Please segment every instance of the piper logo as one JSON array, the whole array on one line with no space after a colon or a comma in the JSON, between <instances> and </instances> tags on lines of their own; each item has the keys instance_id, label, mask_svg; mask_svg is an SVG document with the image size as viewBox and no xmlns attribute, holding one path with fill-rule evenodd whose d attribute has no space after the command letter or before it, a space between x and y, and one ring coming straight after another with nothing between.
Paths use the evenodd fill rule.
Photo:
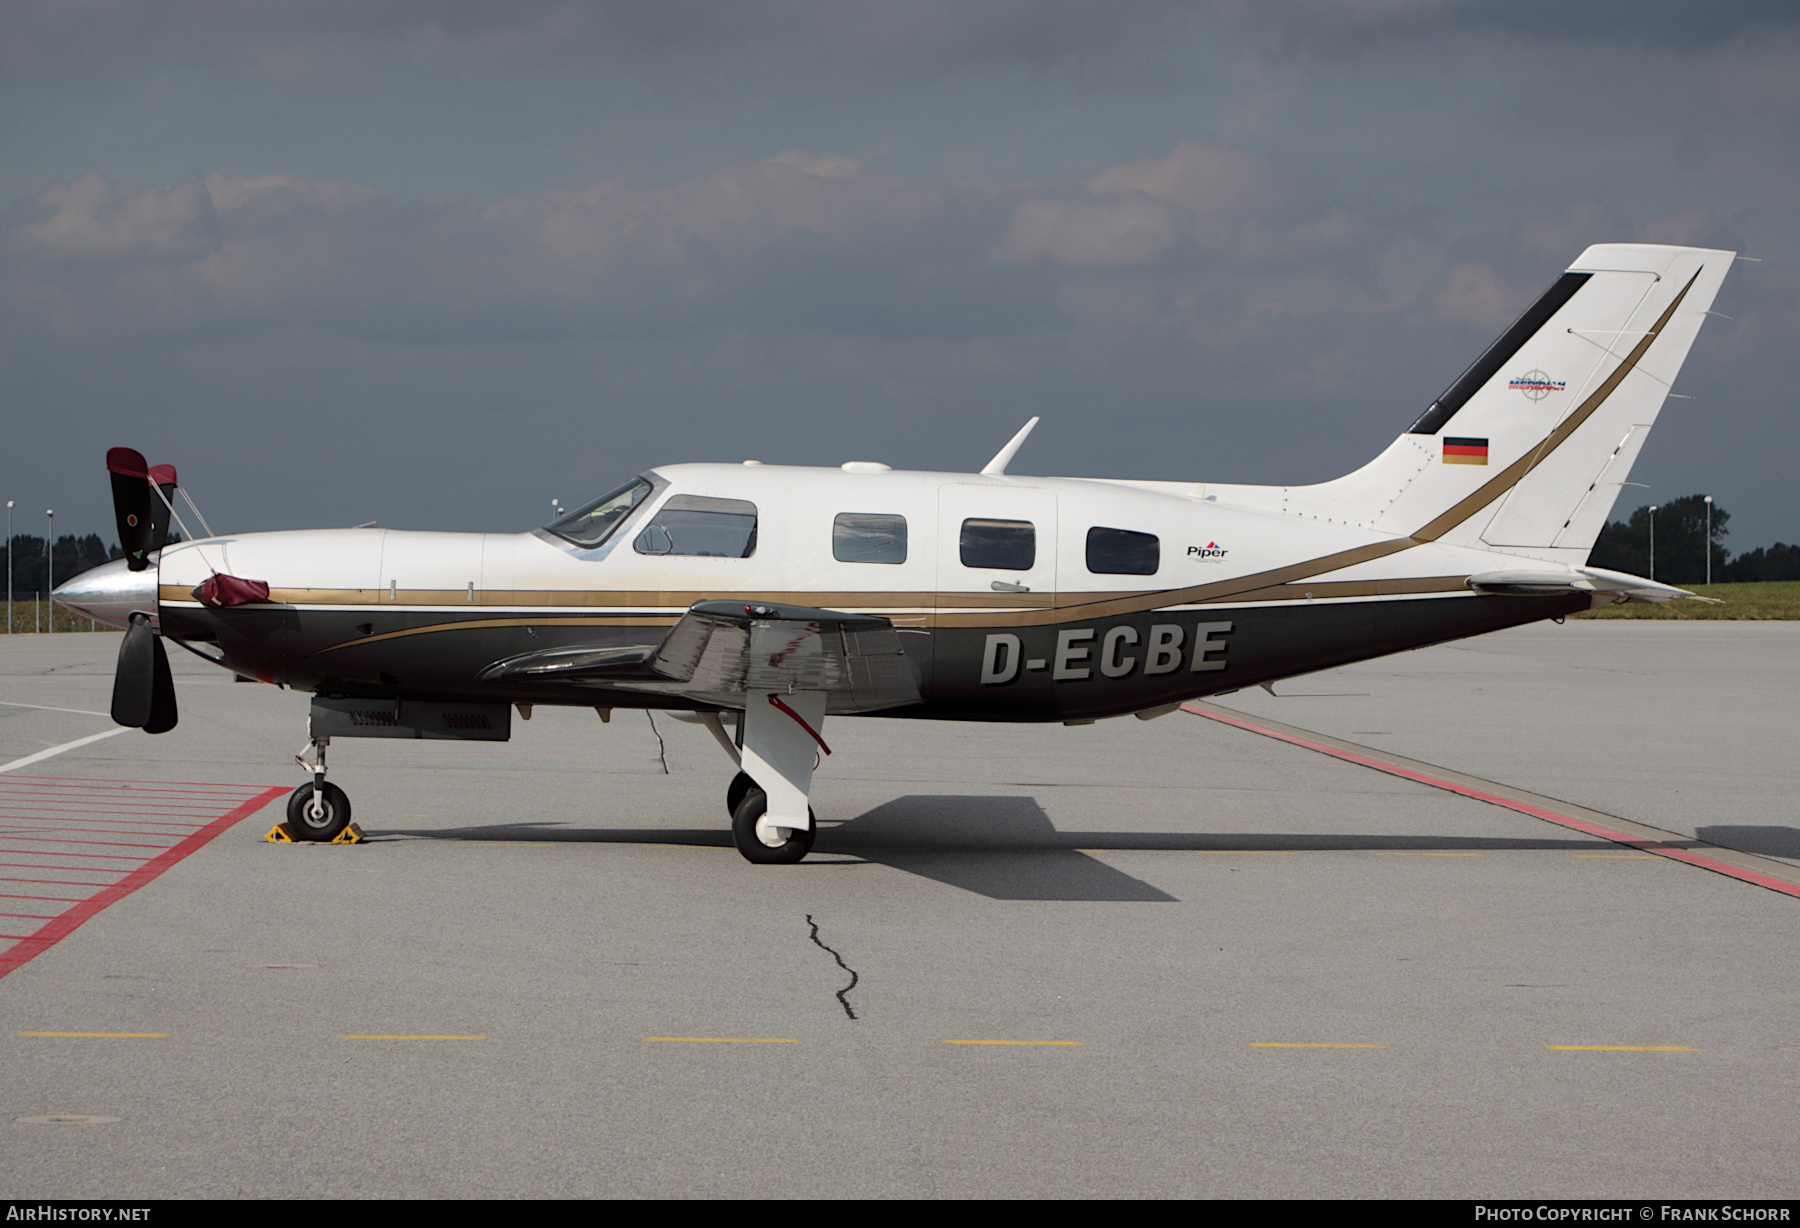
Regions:
<instances>
[{"instance_id":1,"label":"piper logo","mask_svg":"<svg viewBox=\"0 0 1800 1228\"><path fill-rule=\"evenodd\" d=\"M1187 551L1187 556L1191 559L1210 562L1222 562L1228 553L1227 549L1219 547L1215 541L1210 541L1205 547L1190 545Z\"/></svg>"}]
</instances>

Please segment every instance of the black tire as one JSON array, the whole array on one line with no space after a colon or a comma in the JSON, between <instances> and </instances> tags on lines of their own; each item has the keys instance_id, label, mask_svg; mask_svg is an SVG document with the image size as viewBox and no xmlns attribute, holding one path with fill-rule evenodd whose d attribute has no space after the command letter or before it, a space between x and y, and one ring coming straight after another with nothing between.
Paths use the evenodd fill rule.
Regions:
<instances>
[{"instance_id":1,"label":"black tire","mask_svg":"<svg viewBox=\"0 0 1800 1228\"><path fill-rule=\"evenodd\" d=\"M737 809L748 791L756 787L754 780L745 772L739 771L730 783L727 792L727 806L726 810L728 817L735 818Z\"/></svg>"},{"instance_id":2,"label":"black tire","mask_svg":"<svg viewBox=\"0 0 1800 1228\"><path fill-rule=\"evenodd\" d=\"M773 847L764 844L755 831L756 824L765 814L767 806L765 792L753 784L734 809L732 826L734 841L740 854L754 864L765 865L796 864L811 851L816 833L816 818L809 806L810 828L804 831L789 830L791 835L783 845Z\"/></svg>"},{"instance_id":3,"label":"black tire","mask_svg":"<svg viewBox=\"0 0 1800 1228\"><path fill-rule=\"evenodd\" d=\"M291 794L287 804L287 828L295 841L329 842L344 831L351 821L351 806L343 790L333 783L325 782L319 792L324 815L316 819L310 812L314 789L310 782L299 787Z\"/></svg>"}]
</instances>

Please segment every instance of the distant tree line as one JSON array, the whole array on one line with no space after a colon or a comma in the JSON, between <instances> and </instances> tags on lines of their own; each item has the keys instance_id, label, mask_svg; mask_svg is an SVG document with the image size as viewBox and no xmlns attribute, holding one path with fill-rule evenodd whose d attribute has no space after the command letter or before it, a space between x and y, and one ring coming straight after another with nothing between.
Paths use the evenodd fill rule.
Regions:
<instances>
[{"instance_id":1,"label":"distant tree line","mask_svg":"<svg viewBox=\"0 0 1800 1228\"><path fill-rule=\"evenodd\" d=\"M1800 581L1800 545L1777 543L1771 547L1759 547L1735 557L1723 545L1730 514L1714 502L1711 514L1711 536L1708 540L1706 507L1703 495L1695 494L1657 505L1654 515L1654 574L1651 567L1651 513L1648 505L1636 509L1627 520L1610 522L1602 529L1588 560L1592 566L1643 576L1669 584L1686 585L1705 582L1708 551L1712 557L1712 580L1716 583Z\"/></svg>"},{"instance_id":2,"label":"distant tree line","mask_svg":"<svg viewBox=\"0 0 1800 1228\"><path fill-rule=\"evenodd\" d=\"M57 586L72 577L112 559L123 557L123 552L117 545L107 546L97 533L84 536L62 535L55 540L53 559L45 556L46 538L20 534L13 536L4 551L5 566L11 573L14 593L48 591L50 563L54 561L54 576Z\"/></svg>"}]
</instances>

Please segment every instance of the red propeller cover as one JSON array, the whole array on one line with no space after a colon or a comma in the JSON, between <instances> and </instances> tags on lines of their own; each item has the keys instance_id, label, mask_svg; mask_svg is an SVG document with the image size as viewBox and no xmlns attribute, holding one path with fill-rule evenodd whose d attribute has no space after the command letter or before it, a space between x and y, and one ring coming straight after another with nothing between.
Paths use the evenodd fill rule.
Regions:
<instances>
[{"instance_id":1,"label":"red propeller cover","mask_svg":"<svg viewBox=\"0 0 1800 1228\"><path fill-rule=\"evenodd\" d=\"M107 467L109 471L127 476L148 477L150 472L148 464L142 454L131 448L115 447L108 450L107 457Z\"/></svg>"}]
</instances>

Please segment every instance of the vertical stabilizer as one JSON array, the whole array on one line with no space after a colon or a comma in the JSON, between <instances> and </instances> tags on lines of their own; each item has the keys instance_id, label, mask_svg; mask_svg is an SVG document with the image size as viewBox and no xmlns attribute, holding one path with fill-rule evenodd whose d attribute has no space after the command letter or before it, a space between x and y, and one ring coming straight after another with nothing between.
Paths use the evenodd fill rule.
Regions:
<instances>
[{"instance_id":1,"label":"vertical stabilizer","mask_svg":"<svg viewBox=\"0 0 1800 1228\"><path fill-rule=\"evenodd\" d=\"M1290 514L1575 563L1583 561L1602 527L1735 255L1710 249L1621 244L1592 246L1379 457L1345 478L1285 491L1283 510Z\"/></svg>"}]
</instances>

